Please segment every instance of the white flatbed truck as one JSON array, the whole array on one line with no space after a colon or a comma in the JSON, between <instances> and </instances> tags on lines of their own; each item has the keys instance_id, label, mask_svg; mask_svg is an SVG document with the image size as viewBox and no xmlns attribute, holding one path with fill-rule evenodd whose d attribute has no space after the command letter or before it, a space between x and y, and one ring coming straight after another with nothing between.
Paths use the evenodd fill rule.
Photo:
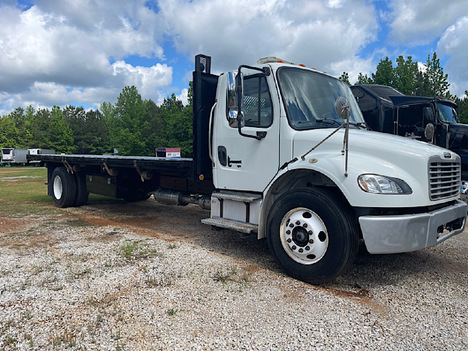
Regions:
<instances>
[{"instance_id":1,"label":"white flatbed truck","mask_svg":"<svg viewBox=\"0 0 468 351\"><path fill-rule=\"evenodd\" d=\"M259 239L266 238L270 249L277 262L285 272L293 277L315 284L327 282L345 271L354 262L361 239L371 254L410 252L434 246L464 230L468 206L460 200L461 171L460 156L448 150L401 137L367 131L361 112L348 86L339 80L316 70L271 58L260 60L257 66L240 65L237 70L219 75L211 74L211 57L197 54L193 73L194 101L194 122L193 159L81 155L28 155L28 159L39 161L48 168L48 192L57 207L80 206L86 204L89 192L113 196L131 201L146 199L150 196L163 203L183 205L194 202L211 211L211 216L201 221L209 225L255 234Z\"/></svg>"}]
</instances>

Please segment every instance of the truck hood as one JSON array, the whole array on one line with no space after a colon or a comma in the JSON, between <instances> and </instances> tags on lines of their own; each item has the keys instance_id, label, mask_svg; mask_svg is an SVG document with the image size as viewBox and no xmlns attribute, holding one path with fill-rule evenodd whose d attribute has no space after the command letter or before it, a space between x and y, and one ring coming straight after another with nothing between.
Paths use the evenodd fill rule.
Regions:
<instances>
[{"instance_id":1,"label":"truck hood","mask_svg":"<svg viewBox=\"0 0 468 351\"><path fill-rule=\"evenodd\" d=\"M363 154L370 155L381 158L382 162L387 161L398 163L407 158L422 158L426 159L431 156L438 155L443 158L446 155L453 157L457 156L448 150L432 144L425 143L405 137L396 136L389 134L364 130L349 129L349 154ZM315 145L314 142L318 142L329 136L334 129L321 129L305 132L297 133L294 138L294 156L297 157L306 152ZM340 130L313 151L310 155L317 153L341 153L343 145L344 134L344 130Z\"/></svg>"},{"instance_id":2,"label":"truck hood","mask_svg":"<svg viewBox=\"0 0 468 351\"><path fill-rule=\"evenodd\" d=\"M406 138L383 133L351 129L349 135L348 169L345 176L345 158L342 152L344 135L344 130L339 131L317 147L302 160L302 156L332 133L334 129L323 129L296 133L293 141L294 157L298 158L297 162L292 163L290 168L313 169L327 176L341 189L350 203L355 206L367 206L372 203L377 207L415 207L446 202L447 199L436 201L429 200L428 177L429 160L437 162L459 162L459 156L451 151L437 146ZM369 194L363 192L358 185L358 177L363 174L373 174L401 179L407 183L412 189L412 194L396 196Z\"/></svg>"}]
</instances>

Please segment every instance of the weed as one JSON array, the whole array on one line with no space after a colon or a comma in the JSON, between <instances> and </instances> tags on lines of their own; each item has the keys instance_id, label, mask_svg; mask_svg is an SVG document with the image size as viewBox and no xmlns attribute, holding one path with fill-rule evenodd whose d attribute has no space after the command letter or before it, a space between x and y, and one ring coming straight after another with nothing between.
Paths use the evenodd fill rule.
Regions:
<instances>
[{"instance_id":1,"label":"weed","mask_svg":"<svg viewBox=\"0 0 468 351\"><path fill-rule=\"evenodd\" d=\"M64 344L66 348L71 348L76 346L77 342L76 343L76 338L74 334L68 331L63 331L65 332L61 335L56 336L52 341L52 346L55 348Z\"/></svg>"},{"instance_id":2,"label":"weed","mask_svg":"<svg viewBox=\"0 0 468 351\"><path fill-rule=\"evenodd\" d=\"M7 320L5 324L5 328L16 327L16 322L12 319L8 319L10 320Z\"/></svg>"},{"instance_id":3,"label":"weed","mask_svg":"<svg viewBox=\"0 0 468 351\"><path fill-rule=\"evenodd\" d=\"M118 329L116 334L111 335L111 338L117 341L121 339L121 336L120 329Z\"/></svg>"},{"instance_id":4,"label":"weed","mask_svg":"<svg viewBox=\"0 0 468 351\"><path fill-rule=\"evenodd\" d=\"M170 249L176 249L177 247L177 245L172 243L168 245L167 248Z\"/></svg>"},{"instance_id":5,"label":"weed","mask_svg":"<svg viewBox=\"0 0 468 351\"><path fill-rule=\"evenodd\" d=\"M132 241L126 240L124 244L120 248L120 252L122 257L127 260L132 260L145 259L147 258L161 256L156 247L150 247L149 244L137 241Z\"/></svg>"},{"instance_id":6,"label":"weed","mask_svg":"<svg viewBox=\"0 0 468 351\"><path fill-rule=\"evenodd\" d=\"M14 337L8 336L7 335L5 342L6 345L13 345L17 343L17 341Z\"/></svg>"},{"instance_id":7,"label":"weed","mask_svg":"<svg viewBox=\"0 0 468 351\"><path fill-rule=\"evenodd\" d=\"M22 320L31 320L32 318L32 316L31 311L27 310L26 310L23 315Z\"/></svg>"},{"instance_id":8,"label":"weed","mask_svg":"<svg viewBox=\"0 0 468 351\"><path fill-rule=\"evenodd\" d=\"M173 316L177 313L182 311L180 310L179 310L171 308L172 309L168 309L166 312L169 316Z\"/></svg>"},{"instance_id":9,"label":"weed","mask_svg":"<svg viewBox=\"0 0 468 351\"><path fill-rule=\"evenodd\" d=\"M28 341L28 343L29 347L33 347L34 345L33 338L32 340L32 335L28 334L25 334L24 337L24 339Z\"/></svg>"},{"instance_id":10,"label":"weed","mask_svg":"<svg viewBox=\"0 0 468 351\"><path fill-rule=\"evenodd\" d=\"M237 270L235 268L231 268L231 269L227 271L223 271L219 270L214 274L213 279L216 281L221 282L226 285L227 281L236 281L236 279L234 278L237 274Z\"/></svg>"},{"instance_id":11,"label":"weed","mask_svg":"<svg viewBox=\"0 0 468 351\"><path fill-rule=\"evenodd\" d=\"M164 276L158 279L154 277L149 277L145 280L145 284L149 287L167 287L172 285L173 283L170 277Z\"/></svg>"}]
</instances>

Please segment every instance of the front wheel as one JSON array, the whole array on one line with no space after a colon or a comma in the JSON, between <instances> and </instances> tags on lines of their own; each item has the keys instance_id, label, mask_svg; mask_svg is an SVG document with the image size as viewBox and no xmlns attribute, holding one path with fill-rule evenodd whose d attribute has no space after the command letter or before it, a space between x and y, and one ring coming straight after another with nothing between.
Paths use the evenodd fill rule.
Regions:
<instances>
[{"instance_id":1,"label":"front wheel","mask_svg":"<svg viewBox=\"0 0 468 351\"><path fill-rule=\"evenodd\" d=\"M314 284L321 284L331 280L349 268L354 261L358 251L359 237L356 223L347 204L332 192L319 189L301 189L286 193L278 198L273 205L269 217L269 226L267 236L268 243L273 255L278 263L287 274L295 278Z\"/></svg>"}]
</instances>

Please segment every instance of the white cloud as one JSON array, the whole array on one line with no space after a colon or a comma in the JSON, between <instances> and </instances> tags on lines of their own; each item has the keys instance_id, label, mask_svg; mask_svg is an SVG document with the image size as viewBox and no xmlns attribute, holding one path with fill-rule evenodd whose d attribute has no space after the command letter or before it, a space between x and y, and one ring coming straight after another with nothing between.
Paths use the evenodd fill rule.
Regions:
<instances>
[{"instance_id":1,"label":"white cloud","mask_svg":"<svg viewBox=\"0 0 468 351\"><path fill-rule=\"evenodd\" d=\"M0 53L0 107L4 112L13 104L24 107L31 103L35 106L43 105L47 106L69 104L75 101L96 105L103 102L102 98L115 100L124 85L132 84L136 86L144 98L161 99L161 89L167 89L172 80L172 69L164 64L156 64L152 67L134 67L122 65L123 60L131 55L164 60L163 50L160 45L162 32L156 13L145 7L145 0L129 1L104 0L99 2L82 0L66 0L58 2L50 0L36 0L35 5L24 11L14 6L14 2L0 4ZM87 97L86 100L72 100L76 97ZM89 92L97 93L94 97L90 97Z\"/></svg>"},{"instance_id":2,"label":"white cloud","mask_svg":"<svg viewBox=\"0 0 468 351\"><path fill-rule=\"evenodd\" d=\"M441 3L440 0L411 1L403 0L390 0L389 7L393 10L389 17L391 30L390 37L393 42L397 44L414 45L425 45L437 39L444 30L462 16L468 14L468 5L466 0L452 0Z\"/></svg>"},{"instance_id":3,"label":"white cloud","mask_svg":"<svg viewBox=\"0 0 468 351\"><path fill-rule=\"evenodd\" d=\"M353 58L360 47L374 40L377 28L375 9L364 0L340 1L334 0L326 2L317 0L307 0L290 2L282 0L254 1L250 0L201 0L192 2L179 0L160 0L160 14L166 23L167 33L172 38L177 49L191 57L198 53L204 53L213 56L213 67L220 71L235 68L241 63L254 64L259 57L272 56L281 57L289 61L306 64L328 72L333 64Z\"/></svg>"},{"instance_id":4,"label":"white cloud","mask_svg":"<svg viewBox=\"0 0 468 351\"><path fill-rule=\"evenodd\" d=\"M0 94L0 115L19 106L46 106L81 103L96 106L105 101L114 102L125 85L135 85L144 99L152 99L159 104L168 95L174 93L185 102L186 91L173 86L174 75L188 81L191 77L185 64L182 72L176 66L186 59L192 60L195 54L202 53L213 56L212 71L216 73L235 68L240 64L254 64L259 57L276 56L339 76L344 71L349 73L351 82L356 81L358 73L368 73L375 70L376 62L386 56L413 55L412 47L402 46L408 43L418 45L440 39L436 52L446 60L445 70L451 81L450 91L467 89L466 65L468 29L464 18L468 17L467 0L453 0L441 6L437 0L426 0L423 5L419 2L403 0L390 0L387 8L381 7L382 1L354 0L161 0L99 0L35 0L33 6L23 12L14 0L0 0ZM388 23L391 30L389 36L395 45L389 47L384 43L376 43L380 28L379 20ZM370 43L377 44L373 52L369 52L363 60L357 54ZM150 58L152 67L144 67L149 62L130 61L129 57Z\"/></svg>"},{"instance_id":5,"label":"white cloud","mask_svg":"<svg viewBox=\"0 0 468 351\"><path fill-rule=\"evenodd\" d=\"M465 90L468 90L468 34L468 15L461 18L446 30L438 43L437 52L443 55L447 55L448 59L444 68L444 72L449 74L450 84L451 82L450 90L452 93L460 97L464 95Z\"/></svg>"},{"instance_id":6,"label":"white cloud","mask_svg":"<svg viewBox=\"0 0 468 351\"><path fill-rule=\"evenodd\" d=\"M158 95L158 88L169 86L172 81L172 68L167 66L166 64L162 65L158 63L154 66L150 67L143 67L139 66L135 67L122 61L118 61L112 64L113 74L123 81L123 86L128 86L135 85L142 96L158 96L157 101L162 99Z\"/></svg>"},{"instance_id":7,"label":"white cloud","mask_svg":"<svg viewBox=\"0 0 468 351\"><path fill-rule=\"evenodd\" d=\"M186 105L188 104L188 89L182 89L181 93L180 94L176 96L178 100L182 101L183 104Z\"/></svg>"}]
</instances>

